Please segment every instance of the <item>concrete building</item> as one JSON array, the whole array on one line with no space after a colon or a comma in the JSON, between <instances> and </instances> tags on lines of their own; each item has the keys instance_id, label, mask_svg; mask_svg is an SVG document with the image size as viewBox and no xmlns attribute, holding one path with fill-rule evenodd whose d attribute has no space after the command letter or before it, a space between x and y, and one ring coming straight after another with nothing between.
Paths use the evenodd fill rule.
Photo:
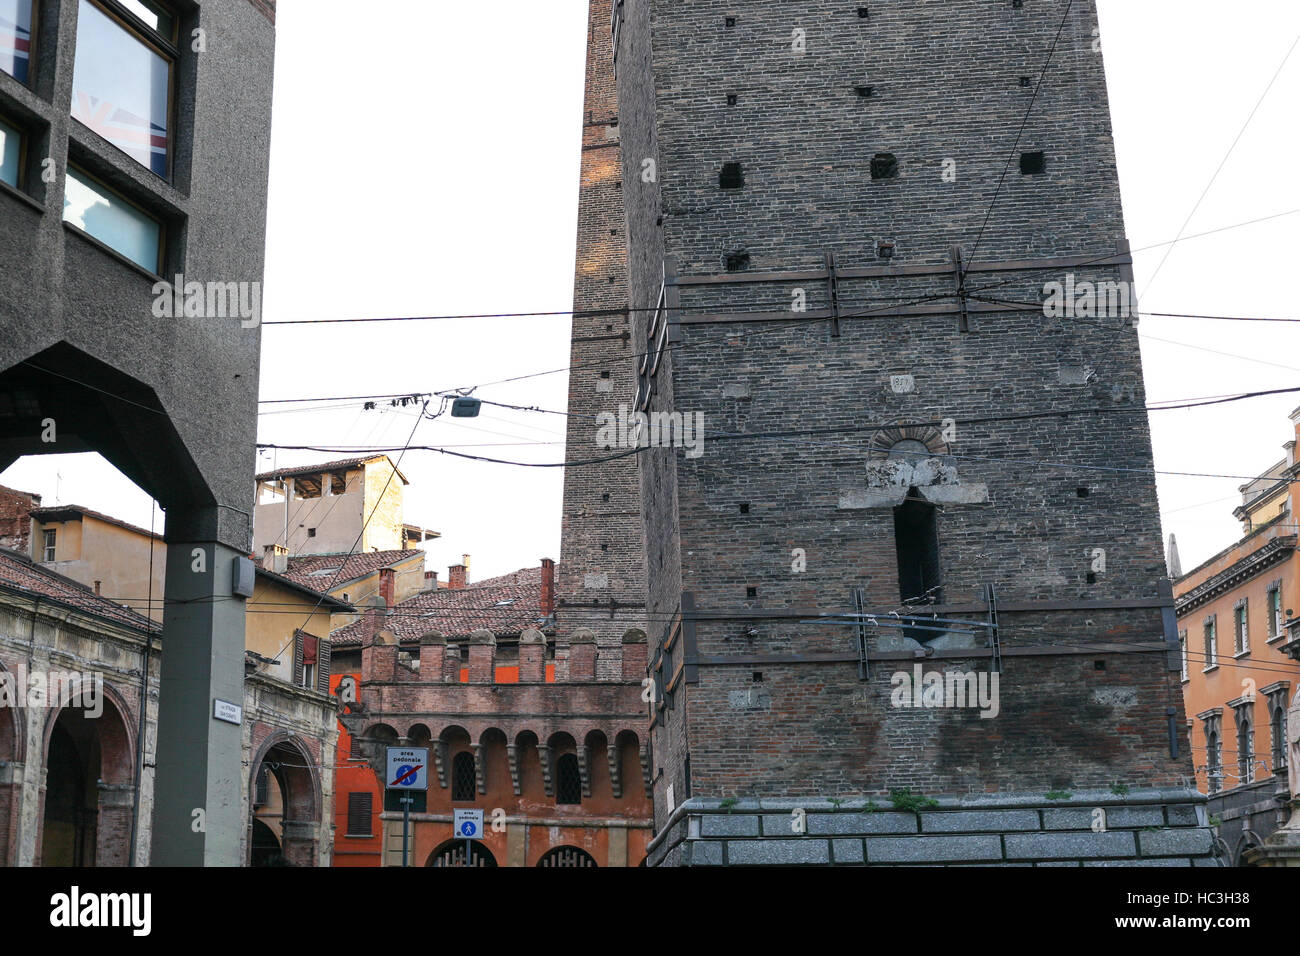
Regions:
<instances>
[{"instance_id":1,"label":"concrete building","mask_svg":"<svg viewBox=\"0 0 1300 956\"><path fill-rule=\"evenodd\" d=\"M162 536L107 515L76 505L35 509L30 510L30 556L34 562L74 580L117 603L129 607L159 623L163 620L165 584L165 544Z\"/></svg>"},{"instance_id":2,"label":"concrete building","mask_svg":"<svg viewBox=\"0 0 1300 956\"><path fill-rule=\"evenodd\" d=\"M254 539L254 552L259 555L271 551L297 556L404 550L438 534L403 524L403 489L409 482L385 455L266 472L257 475Z\"/></svg>"},{"instance_id":3,"label":"concrete building","mask_svg":"<svg viewBox=\"0 0 1300 956\"><path fill-rule=\"evenodd\" d=\"M1300 684L1300 641L1297 637L1296 599L1300 592L1300 565L1296 561L1295 481L1300 474L1295 448L1300 434L1300 408L1291 414L1292 436L1284 445L1285 456L1256 479L1241 486L1242 503L1233 513L1242 523L1243 537L1175 581L1186 729L1199 789L1210 796L1208 806L1222 855L1234 865L1242 865L1247 855L1287 820L1290 792L1288 780L1287 710Z\"/></svg>"},{"instance_id":4,"label":"concrete building","mask_svg":"<svg viewBox=\"0 0 1300 956\"><path fill-rule=\"evenodd\" d=\"M23 455L98 451L164 508L169 552L157 761L174 769L156 784L154 862L181 865L238 864L243 823L239 796L228 784L241 773L240 727L212 719L214 700L242 700L245 595L253 530L247 476L254 471L261 299L274 49L275 0L184 0L126 4L113 0L20 1L13 5L29 29L26 56L0 58L0 125L20 149L0 173L0 328L0 470ZM206 808L206 828L192 827L195 807Z\"/></svg>"},{"instance_id":5,"label":"concrete building","mask_svg":"<svg viewBox=\"0 0 1300 956\"><path fill-rule=\"evenodd\" d=\"M336 820L338 866L401 865L402 811L383 787L388 745L430 747L433 770L425 802L412 809L412 865L466 866L464 841L456 839L452 824L455 809L479 807L493 824L474 845L471 866L639 866L652 828L641 682L645 669L645 634L634 629L623 634L617 649L599 644L592 630L557 633L554 624L556 571L553 562L544 559L541 566L462 587L431 591L389 607L382 600L358 622L335 632L332 640L344 709L337 762L341 770Z\"/></svg>"},{"instance_id":6,"label":"concrete building","mask_svg":"<svg viewBox=\"0 0 1300 956\"><path fill-rule=\"evenodd\" d=\"M650 705L655 830L650 865L1209 863L1211 838L1184 741L1173 610L1159 534L1131 280L1094 4L995 4L966 0L944 3L848 5L819 0L724 7L662 0L617 0L604 25L612 34L636 397L601 391L597 366L577 369L571 395L601 394L605 453L638 448L654 698ZM587 118L615 136L611 96L609 112ZM619 259L611 257L605 278L617 289Z\"/></svg>"}]
</instances>

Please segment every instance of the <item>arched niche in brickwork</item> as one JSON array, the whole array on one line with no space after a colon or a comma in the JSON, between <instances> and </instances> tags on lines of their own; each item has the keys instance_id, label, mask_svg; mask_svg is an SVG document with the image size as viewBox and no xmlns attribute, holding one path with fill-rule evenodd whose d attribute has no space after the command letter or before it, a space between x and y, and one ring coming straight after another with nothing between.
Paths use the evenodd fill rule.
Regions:
<instances>
[{"instance_id":1,"label":"arched niche in brickwork","mask_svg":"<svg viewBox=\"0 0 1300 956\"><path fill-rule=\"evenodd\" d=\"M547 798L547 788L544 778L538 736L533 730L523 730L516 734L514 742L516 767L519 778L521 800L527 802L544 802Z\"/></svg>"},{"instance_id":2,"label":"arched niche in brickwork","mask_svg":"<svg viewBox=\"0 0 1300 956\"><path fill-rule=\"evenodd\" d=\"M432 739L432 733L430 729L426 724L421 723L417 723L412 725L408 728L406 736L412 747L428 747Z\"/></svg>"},{"instance_id":3,"label":"arched niche in brickwork","mask_svg":"<svg viewBox=\"0 0 1300 956\"><path fill-rule=\"evenodd\" d=\"M294 734L282 730L273 732L257 747L250 765L249 793L255 795L259 776L264 765L267 773L273 776L279 791L279 821L280 841L285 862L297 866L312 866L316 864L322 817L322 796L320 767L305 742ZM250 797L250 814L248 847L252 848L254 818L257 814L256 800Z\"/></svg>"},{"instance_id":4,"label":"arched niche in brickwork","mask_svg":"<svg viewBox=\"0 0 1300 956\"><path fill-rule=\"evenodd\" d=\"M635 797L642 787L642 768L640 752L640 741L636 732L629 729L625 729L618 732L615 737L615 745L618 756L621 790L623 798Z\"/></svg>"},{"instance_id":5,"label":"arched niche in brickwork","mask_svg":"<svg viewBox=\"0 0 1300 956\"><path fill-rule=\"evenodd\" d=\"M436 745L439 749L442 768L440 772L440 783L444 787L454 791L455 773L455 759L458 754L463 753L473 754L470 733L464 726L452 724L439 729Z\"/></svg>"},{"instance_id":6,"label":"arched niche in brickwork","mask_svg":"<svg viewBox=\"0 0 1300 956\"><path fill-rule=\"evenodd\" d=\"M65 685L47 714L43 737L43 766L46 772L46 789L40 826L40 863L47 866L127 866L130 862L131 818L135 792L135 726L130 718L131 710L122 694L107 682L93 685L76 681Z\"/></svg>"},{"instance_id":7,"label":"arched niche in brickwork","mask_svg":"<svg viewBox=\"0 0 1300 956\"><path fill-rule=\"evenodd\" d=\"M489 793L504 801L513 793L510 769L507 751L508 738L504 731L494 726L484 730L479 737L479 769L481 784L480 793Z\"/></svg>"},{"instance_id":8,"label":"arched niche in brickwork","mask_svg":"<svg viewBox=\"0 0 1300 956\"><path fill-rule=\"evenodd\" d=\"M588 732L584 738L582 751L585 755L584 780L584 796L604 803L613 799L612 785L608 757L609 739L603 730L593 729Z\"/></svg>"}]
</instances>

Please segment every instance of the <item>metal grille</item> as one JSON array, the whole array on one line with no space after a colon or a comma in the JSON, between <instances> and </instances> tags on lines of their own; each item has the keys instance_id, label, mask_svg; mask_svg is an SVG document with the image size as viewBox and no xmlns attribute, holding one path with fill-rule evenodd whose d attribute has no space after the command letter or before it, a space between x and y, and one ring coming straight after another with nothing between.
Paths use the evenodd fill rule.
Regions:
<instances>
[{"instance_id":1,"label":"metal grille","mask_svg":"<svg viewBox=\"0 0 1300 956\"><path fill-rule=\"evenodd\" d=\"M462 842L448 847L433 857L428 865L432 867L460 867L495 868L497 864L493 856L475 841L472 846L468 865L466 861L466 847Z\"/></svg>"},{"instance_id":2,"label":"metal grille","mask_svg":"<svg viewBox=\"0 0 1300 956\"><path fill-rule=\"evenodd\" d=\"M452 801L473 801L475 797L476 781L474 756L471 752L463 751L455 756L453 763L453 772Z\"/></svg>"},{"instance_id":3,"label":"metal grille","mask_svg":"<svg viewBox=\"0 0 1300 956\"><path fill-rule=\"evenodd\" d=\"M557 778L556 800L557 804L580 804L582 795L581 774L576 756L572 754L565 754L560 756L557 762Z\"/></svg>"},{"instance_id":4,"label":"metal grille","mask_svg":"<svg viewBox=\"0 0 1300 956\"><path fill-rule=\"evenodd\" d=\"M597 864L594 858L584 850L574 847L558 847L547 852L538 863L538 867L585 867L596 868Z\"/></svg>"}]
</instances>

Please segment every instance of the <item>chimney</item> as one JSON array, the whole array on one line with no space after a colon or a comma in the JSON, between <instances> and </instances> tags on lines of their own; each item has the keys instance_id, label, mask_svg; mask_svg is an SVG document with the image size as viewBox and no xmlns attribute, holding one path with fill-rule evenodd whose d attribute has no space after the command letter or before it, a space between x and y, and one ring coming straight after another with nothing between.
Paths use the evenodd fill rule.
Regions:
<instances>
[{"instance_id":1,"label":"chimney","mask_svg":"<svg viewBox=\"0 0 1300 956\"><path fill-rule=\"evenodd\" d=\"M465 564L460 564L449 567L448 586L451 589L464 589L467 583L468 569Z\"/></svg>"},{"instance_id":2,"label":"chimney","mask_svg":"<svg viewBox=\"0 0 1300 956\"><path fill-rule=\"evenodd\" d=\"M395 596L395 569L388 567L379 569L379 593L386 605L391 608L395 605L394 594Z\"/></svg>"},{"instance_id":3,"label":"chimney","mask_svg":"<svg viewBox=\"0 0 1300 956\"><path fill-rule=\"evenodd\" d=\"M540 608L542 616L549 616L553 614L555 609L554 590L554 582L555 564L554 560L544 557L541 561L541 585Z\"/></svg>"},{"instance_id":4,"label":"chimney","mask_svg":"<svg viewBox=\"0 0 1300 956\"><path fill-rule=\"evenodd\" d=\"M288 553L287 549L275 544L265 545L262 563L263 569L272 572L282 574L287 571Z\"/></svg>"},{"instance_id":5,"label":"chimney","mask_svg":"<svg viewBox=\"0 0 1300 956\"><path fill-rule=\"evenodd\" d=\"M424 574L424 591L429 592L438 590L438 575L436 571L426 571Z\"/></svg>"},{"instance_id":6,"label":"chimney","mask_svg":"<svg viewBox=\"0 0 1300 956\"><path fill-rule=\"evenodd\" d=\"M96 596L101 596L101 580L94 580L94 592Z\"/></svg>"}]
</instances>

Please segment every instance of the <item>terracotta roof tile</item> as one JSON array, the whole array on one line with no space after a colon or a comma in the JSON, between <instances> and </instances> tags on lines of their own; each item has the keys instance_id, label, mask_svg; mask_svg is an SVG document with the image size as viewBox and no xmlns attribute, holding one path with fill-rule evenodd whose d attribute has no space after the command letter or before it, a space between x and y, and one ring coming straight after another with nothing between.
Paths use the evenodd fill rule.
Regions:
<instances>
[{"instance_id":1,"label":"terracotta roof tile","mask_svg":"<svg viewBox=\"0 0 1300 956\"><path fill-rule=\"evenodd\" d=\"M443 589L418 595L396 605L390 613L386 625L401 641L413 641L431 631L437 631L449 638L465 636L477 629L486 628L499 637L515 635L528 628L540 626L543 618L541 607L541 568L533 567L474 583L463 589ZM332 632L331 641L335 646L360 645L362 637L362 620Z\"/></svg>"},{"instance_id":2,"label":"terracotta roof tile","mask_svg":"<svg viewBox=\"0 0 1300 956\"><path fill-rule=\"evenodd\" d=\"M0 549L0 585L19 590L85 613L94 615L143 632L148 628L157 632L162 629L146 617L95 593L89 588L61 575L35 564L27 556L5 549Z\"/></svg>"},{"instance_id":3,"label":"terracotta roof tile","mask_svg":"<svg viewBox=\"0 0 1300 956\"><path fill-rule=\"evenodd\" d=\"M330 581L335 582L335 586L363 577L381 568L390 567L415 558L422 558L426 552L413 550L394 550L347 555L341 553L290 557L283 576L300 585L317 590L330 587Z\"/></svg>"}]
</instances>

